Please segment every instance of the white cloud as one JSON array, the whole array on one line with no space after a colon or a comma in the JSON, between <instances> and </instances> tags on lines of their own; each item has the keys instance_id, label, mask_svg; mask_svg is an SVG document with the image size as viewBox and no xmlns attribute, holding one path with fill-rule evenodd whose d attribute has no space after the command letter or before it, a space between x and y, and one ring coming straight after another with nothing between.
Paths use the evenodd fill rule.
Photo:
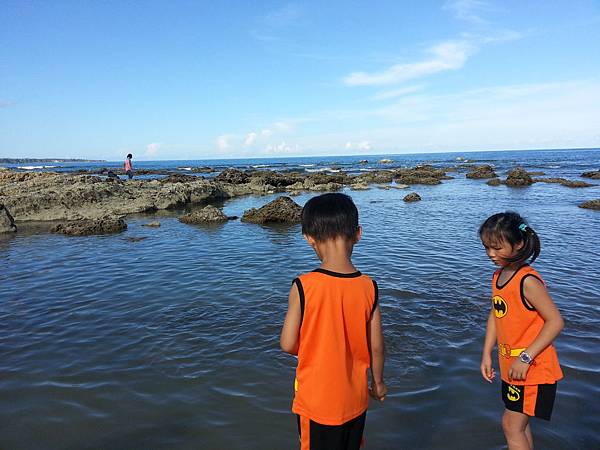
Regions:
<instances>
[{"instance_id":1,"label":"white cloud","mask_svg":"<svg viewBox=\"0 0 600 450\"><path fill-rule=\"evenodd\" d=\"M226 135L217 136L216 143L218 150L222 152L230 149L230 145L229 142L230 136Z\"/></svg>"},{"instance_id":2,"label":"white cloud","mask_svg":"<svg viewBox=\"0 0 600 450\"><path fill-rule=\"evenodd\" d=\"M261 132L261 136L267 138L271 137L273 133L272 130L268 129L263 129Z\"/></svg>"},{"instance_id":3,"label":"white cloud","mask_svg":"<svg viewBox=\"0 0 600 450\"><path fill-rule=\"evenodd\" d=\"M270 155L279 154L288 154L297 153L299 149L297 145L293 147L289 145L284 141L283 141L278 144L270 144L265 147L265 153Z\"/></svg>"},{"instance_id":4,"label":"white cloud","mask_svg":"<svg viewBox=\"0 0 600 450\"><path fill-rule=\"evenodd\" d=\"M244 146L247 147L251 146L255 141L257 137L257 134L254 132L250 132L246 137L246 138L244 141Z\"/></svg>"},{"instance_id":5,"label":"white cloud","mask_svg":"<svg viewBox=\"0 0 600 450\"><path fill-rule=\"evenodd\" d=\"M466 41L447 41L432 47L427 51L433 56L428 59L419 62L403 64L397 64L383 71L371 73L361 72L355 72L343 78L344 85L353 86L374 86L394 84L444 71L460 69L465 63L470 55L474 50L473 46Z\"/></svg>"},{"instance_id":6,"label":"white cloud","mask_svg":"<svg viewBox=\"0 0 600 450\"><path fill-rule=\"evenodd\" d=\"M346 142L345 147L348 150L371 151L371 144L370 142L365 140L366 141L362 141L355 143L354 143L350 141Z\"/></svg>"}]
</instances>

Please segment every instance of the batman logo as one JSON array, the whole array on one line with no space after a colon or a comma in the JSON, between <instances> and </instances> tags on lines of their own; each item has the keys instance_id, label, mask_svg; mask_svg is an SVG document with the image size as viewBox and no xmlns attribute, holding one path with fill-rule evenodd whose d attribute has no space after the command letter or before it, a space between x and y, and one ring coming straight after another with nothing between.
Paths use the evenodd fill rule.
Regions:
<instances>
[{"instance_id":1,"label":"batman logo","mask_svg":"<svg viewBox=\"0 0 600 450\"><path fill-rule=\"evenodd\" d=\"M508 400L515 402L519 400L520 398L520 389L514 386L510 385L509 384L506 395Z\"/></svg>"},{"instance_id":2,"label":"batman logo","mask_svg":"<svg viewBox=\"0 0 600 450\"><path fill-rule=\"evenodd\" d=\"M493 308L494 313L497 318L501 318L505 316L507 313L508 308L506 303L504 299L502 297L498 296L494 296L492 300Z\"/></svg>"}]
</instances>

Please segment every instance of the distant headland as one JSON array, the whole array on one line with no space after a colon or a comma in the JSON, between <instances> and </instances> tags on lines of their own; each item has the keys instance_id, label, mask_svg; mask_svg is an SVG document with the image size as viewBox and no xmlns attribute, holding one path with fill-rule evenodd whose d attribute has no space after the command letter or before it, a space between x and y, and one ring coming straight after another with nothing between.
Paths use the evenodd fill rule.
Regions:
<instances>
[{"instance_id":1,"label":"distant headland","mask_svg":"<svg viewBox=\"0 0 600 450\"><path fill-rule=\"evenodd\" d=\"M64 158L0 158L0 164L11 164L34 163L54 163L77 162L105 162L105 160L74 159Z\"/></svg>"}]
</instances>

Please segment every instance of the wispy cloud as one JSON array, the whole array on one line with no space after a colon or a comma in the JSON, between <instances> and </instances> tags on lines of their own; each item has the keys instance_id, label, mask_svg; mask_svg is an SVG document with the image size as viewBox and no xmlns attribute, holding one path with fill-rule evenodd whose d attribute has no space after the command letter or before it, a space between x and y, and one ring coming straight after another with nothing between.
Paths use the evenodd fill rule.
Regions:
<instances>
[{"instance_id":1,"label":"wispy cloud","mask_svg":"<svg viewBox=\"0 0 600 450\"><path fill-rule=\"evenodd\" d=\"M230 136L228 135L221 135L216 138L216 144L217 148L220 152L224 152L229 150L230 148L230 142L229 144Z\"/></svg>"},{"instance_id":2,"label":"wispy cloud","mask_svg":"<svg viewBox=\"0 0 600 450\"><path fill-rule=\"evenodd\" d=\"M253 132L249 132L251 133L248 133L244 141L244 146L247 147L251 146L255 141L257 137L257 133Z\"/></svg>"},{"instance_id":3,"label":"wispy cloud","mask_svg":"<svg viewBox=\"0 0 600 450\"><path fill-rule=\"evenodd\" d=\"M470 55L474 50L473 46L467 41L446 41L430 48L427 52L431 54L430 58L414 63L400 64L396 64L385 70L378 72L367 73L365 72L354 72L343 78L344 85L353 86L377 86L394 84L444 71L460 69L465 63Z\"/></svg>"},{"instance_id":4,"label":"wispy cloud","mask_svg":"<svg viewBox=\"0 0 600 450\"><path fill-rule=\"evenodd\" d=\"M456 18L470 23L480 25L486 24L489 22L482 16L488 11L493 8L492 7L489 2L481 0L450 0L445 3L443 9L451 11Z\"/></svg>"},{"instance_id":5,"label":"wispy cloud","mask_svg":"<svg viewBox=\"0 0 600 450\"><path fill-rule=\"evenodd\" d=\"M378 93L371 97L372 100L386 100L403 96L417 92L423 90L425 86L423 83L419 85L407 86L406 87L393 90L389 91L383 91Z\"/></svg>"},{"instance_id":6,"label":"wispy cloud","mask_svg":"<svg viewBox=\"0 0 600 450\"><path fill-rule=\"evenodd\" d=\"M282 31L294 25L302 17L302 10L298 4L294 3L288 3L257 18L251 31L251 35L255 38L261 41L278 41L282 35Z\"/></svg>"}]
</instances>

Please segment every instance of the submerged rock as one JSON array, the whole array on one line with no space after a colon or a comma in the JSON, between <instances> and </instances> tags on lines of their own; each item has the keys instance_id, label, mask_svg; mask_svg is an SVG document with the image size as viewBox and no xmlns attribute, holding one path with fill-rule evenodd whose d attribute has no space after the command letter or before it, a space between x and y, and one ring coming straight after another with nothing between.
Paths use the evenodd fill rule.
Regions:
<instances>
[{"instance_id":1,"label":"submerged rock","mask_svg":"<svg viewBox=\"0 0 600 450\"><path fill-rule=\"evenodd\" d=\"M84 220L69 222L63 224L59 224L52 228L51 232L68 235L77 236L118 233L127 229L127 225L122 218L114 217L103 217L103 218L92 220Z\"/></svg>"},{"instance_id":2,"label":"submerged rock","mask_svg":"<svg viewBox=\"0 0 600 450\"><path fill-rule=\"evenodd\" d=\"M510 170L506 179L505 184L512 187L519 187L528 186L533 184L533 180L529 173L522 168L518 166L517 168Z\"/></svg>"},{"instance_id":3,"label":"submerged rock","mask_svg":"<svg viewBox=\"0 0 600 450\"><path fill-rule=\"evenodd\" d=\"M481 166L477 166L472 168L469 173L466 174L466 178L475 179L479 179L494 178L498 176L494 171L493 167L490 165L483 165Z\"/></svg>"},{"instance_id":4,"label":"submerged rock","mask_svg":"<svg viewBox=\"0 0 600 450\"><path fill-rule=\"evenodd\" d=\"M563 178L535 178L534 182L557 183L567 187L576 188L587 187L591 187L596 185L582 181L578 180L570 180Z\"/></svg>"},{"instance_id":5,"label":"submerged rock","mask_svg":"<svg viewBox=\"0 0 600 450\"><path fill-rule=\"evenodd\" d=\"M161 225L162 224L158 221L154 221L149 223L143 224L142 225L142 226L147 227L160 227Z\"/></svg>"},{"instance_id":6,"label":"submerged rock","mask_svg":"<svg viewBox=\"0 0 600 450\"><path fill-rule=\"evenodd\" d=\"M494 178L486 182L487 185L492 186L498 186L504 183L498 178Z\"/></svg>"},{"instance_id":7,"label":"submerged rock","mask_svg":"<svg viewBox=\"0 0 600 450\"><path fill-rule=\"evenodd\" d=\"M593 200L587 201L579 205L580 208L598 210L600 210L600 199L597 199Z\"/></svg>"},{"instance_id":8,"label":"submerged rock","mask_svg":"<svg viewBox=\"0 0 600 450\"><path fill-rule=\"evenodd\" d=\"M158 181L164 184L165 183L188 183L197 181L203 177L176 173L175 174L171 174L164 178Z\"/></svg>"},{"instance_id":9,"label":"submerged rock","mask_svg":"<svg viewBox=\"0 0 600 450\"><path fill-rule=\"evenodd\" d=\"M422 200L419 194L415 192L412 192L404 197L403 200L406 202L415 202L420 201Z\"/></svg>"},{"instance_id":10,"label":"submerged rock","mask_svg":"<svg viewBox=\"0 0 600 450\"><path fill-rule=\"evenodd\" d=\"M13 217L3 204L0 204L0 234L5 233L10 233L18 231L13 218Z\"/></svg>"},{"instance_id":11,"label":"submerged rock","mask_svg":"<svg viewBox=\"0 0 600 450\"><path fill-rule=\"evenodd\" d=\"M208 205L202 209L182 216L179 219L180 222L188 224L198 224L220 222L225 222L229 220L228 216L224 214L221 210L211 205Z\"/></svg>"},{"instance_id":12,"label":"submerged rock","mask_svg":"<svg viewBox=\"0 0 600 450\"><path fill-rule=\"evenodd\" d=\"M600 170L595 170L597 171L592 171L583 173L581 176L587 178L596 179L600 179Z\"/></svg>"},{"instance_id":13,"label":"submerged rock","mask_svg":"<svg viewBox=\"0 0 600 450\"><path fill-rule=\"evenodd\" d=\"M289 197L285 196L281 196L269 203L258 209L255 208L245 211L242 217L242 222L256 223L260 224L277 222L280 223L301 223L301 217L302 207L296 203Z\"/></svg>"}]
</instances>

